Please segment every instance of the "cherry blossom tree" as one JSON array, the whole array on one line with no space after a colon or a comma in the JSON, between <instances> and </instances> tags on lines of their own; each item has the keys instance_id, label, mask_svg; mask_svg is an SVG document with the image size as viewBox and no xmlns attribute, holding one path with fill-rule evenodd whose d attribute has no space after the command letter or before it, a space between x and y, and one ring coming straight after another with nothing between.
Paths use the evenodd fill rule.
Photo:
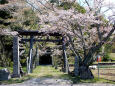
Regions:
<instances>
[{"instance_id":1,"label":"cherry blossom tree","mask_svg":"<svg viewBox=\"0 0 115 86\"><path fill-rule=\"evenodd\" d=\"M87 6L85 8L86 12L85 13L81 13L76 10L74 6L70 6L72 7L64 11L63 7L61 7L57 5L55 5L47 1L48 2L42 5L44 6L40 9L39 9L40 13L37 14L41 21L40 25L41 24L43 28L41 28L41 31L43 31L47 33L50 32L58 32L66 36L66 38L65 42L75 55L75 68L74 73L76 76L80 76L82 78L93 78L93 74L91 72L89 68L89 65L91 65L93 61L95 53L101 48L103 44L105 44L113 33L115 29L115 26L113 25L114 21L114 15L110 16L109 15L109 20L106 21L108 22L105 22L104 17L104 12L100 11L105 5L103 2L105 0L90 0L92 1L91 5L87 0L84 0L84 2ZM76 4L75 0L71 2L66 1L67 2L73 5L73 4L75 5ZM108 10L112 10L115 8L110 6ZM36 6L33 5L31 6L36 8L37 6L37 4L35 4ZM33 0L39 3L40 1L36 0ZM61 1L62 4L64 1ZM39 8L39 4L38 5ZM50 5L48 5L49 3ZM51 5L51 7L49 6Z\"/></svg>"}]
</instances>

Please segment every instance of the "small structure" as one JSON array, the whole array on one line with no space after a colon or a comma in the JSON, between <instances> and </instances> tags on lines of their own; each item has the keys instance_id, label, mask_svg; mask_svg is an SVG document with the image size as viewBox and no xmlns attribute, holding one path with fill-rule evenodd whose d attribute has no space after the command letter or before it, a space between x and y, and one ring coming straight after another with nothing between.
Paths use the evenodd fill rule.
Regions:
<instances>
[{"instance_id":1,"label":"small structure","mask_svg":"<svg viewBox=\"0 0 115 86\"><path fill-rule=\"evenodd\" d=\"M7 68L3 68L5 69L1 69L0 72L0 81L7 80L11 78L10 73Z\"/></svg>"},{"instance_id":2,"label":"small structure","mask_svg":"<svg viewBox=\"0 0 115 86\"><path fill-rule=\"evenodd\" d=\"M52 65L52 59L51 55L46 53L46 54L43 55L38 58L40 58L39 61L39 65Z\"/></svg>"},{"instance_id":3,"label":"small structure","mask_svg":"<svg viewBox=\"0 0 115 86\"><path fill-rule=\"evenodd\" d=\"M65 37L64 35L57 32L50 32L48 33L36 31L18 31L18 35L14 37L13 42L13 63L14 61L13 70L13 77L20 77L20 63L19 58L20 60L19 55L19 48L20 50L19 44L20 46L19 42L30 42L30 46L29 57L27 61L27 71L28 73L32 73L33 67L33 46L35 42L62 42L63 56L64 66L64 70L67 74L68 72L68 62L66 52L65 41ZM44 64L44 59L47 60L47 65L48 64L50 64L52 62L50 54L49 55L47 54L43 55L43 56L39 57L39 53L37 50L37 55L36 57L40 60L39 62L40 64ZM57 37L57 36L61 38L61 39L56 40L52 40L48 38L50 36ZM43 37L44 35L45 37L46 35L47 39L39 39L39 36ZM23 38L23 36L25 36L28 38ZM20 37L20 41L19 39ZM42 57L42 59L40 58ZM47 59L46 58L47 56Z\"/></svg>"},{"instance_id":4,"label":"small structure","mask_svg":"<svg viewBox=\"0 0 115 86\"><path fill-rule=\"evenodd\" d=\"M46 49L46 53L42 54L44 55L39 56L39 65L52 65L52 60L51 51L50 47L47 47Z\"/></svg>"}]
</instances>

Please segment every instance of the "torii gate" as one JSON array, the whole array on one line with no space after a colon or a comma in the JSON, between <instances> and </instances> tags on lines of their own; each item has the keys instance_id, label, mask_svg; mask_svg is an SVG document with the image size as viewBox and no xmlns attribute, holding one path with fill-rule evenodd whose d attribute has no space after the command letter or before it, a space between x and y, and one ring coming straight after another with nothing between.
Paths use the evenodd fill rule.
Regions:
<instances>
[{"instance_id":1,"label":"torii gate","mask_svg":"<svg viewBox=\"0 0 115 86\"><path fill-rule=\"evenodd\" d=\"M18 35L14 36L13 41L13 64L14 62L13 67L13 75L11 76L16 77L20 77L21 76L20 73L20 63L19 58L20 60L19 54L19 50L20 46L19 48L19 42L20 41L30 42L30 46L29 57L28 72L27 70L28 73L32 73L33 67L32 59L33 59L32 53L33 51L32 52L33 46L33 42L62 42L63 55L64 63L64 72L68 73L69 69L68 66L68 62L66 53L66 49L64 39L65 41L65 36L59 33L55 32L52 33L52 32L46 34L45 32L33 31L18 31ZM63 38L61 39L57 40L45 39L47 40L41 39L35 39L34 36L59 36ZM31 38L27 39L21 38L19 41L19 38L19 36L28 36Z\"/></svg>"}]
</instances>

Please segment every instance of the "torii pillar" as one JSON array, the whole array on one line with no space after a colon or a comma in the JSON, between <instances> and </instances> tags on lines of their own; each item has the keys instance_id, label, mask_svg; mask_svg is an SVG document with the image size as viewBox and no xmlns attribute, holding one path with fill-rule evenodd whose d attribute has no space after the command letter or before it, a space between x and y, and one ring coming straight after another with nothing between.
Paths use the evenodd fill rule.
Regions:
<instances>
[{"instance_id":1,"label":"torii pillar","mask_svg":"<svg viewBox=\"0 0 115 86\"><path fill-rule=\"evenodd\" d=\"M65 37L62 38L62 41L63 45L62 43L63 54L64 66L64 72L69 73L69 68L67 56L66 52L65 41Z\"/></svg>"},{"instance_id":2,"label":"torii pillar","mask_svg":"<svg viewBox=\"0 0 115 86\"><path fill-rule=\"evenodd\" d=\"M20 72L20 63L19 58L20 60L19 55L19 38L20 37L17 36L13 37L13 73L12 77L14 78L19 77L21 77Z\"/></svg>"},{"instance_id":3,"label":"torii pillar","mask_svg":"<svg viewBox=\"0 0 115 86\"><path fill-rule=\"evenodd\" d=\"M39 66L39 55L38 46L37 44L36 51L37 56L36 54L37 60L36 61L36 65Z\"/></svg>"},{"instance_id":4,"label":"torii pillar","mask_svg":"<svg viewBox=\"0 0 115 86\"><path fill-rule=\"evenodd\" d=\"M35 37L31 36L30 37L30 46L29 57L28 70L28 74L33 72L33 53L32 55L33 51L33 38Z\"/></svg>"}]
</instances>

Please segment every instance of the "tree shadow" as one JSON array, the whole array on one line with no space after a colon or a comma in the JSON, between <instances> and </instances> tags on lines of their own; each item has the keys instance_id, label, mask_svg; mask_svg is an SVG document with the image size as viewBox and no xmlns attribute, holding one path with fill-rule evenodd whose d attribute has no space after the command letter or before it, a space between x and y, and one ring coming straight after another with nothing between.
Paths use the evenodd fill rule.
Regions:
<instances>
[{"instance_id":1,"label":"tree shadow","mask_svg":"<svg viewBox=\"0 0 115 86\"><path fill-rule=\"evenodd\" d=\"M12 78L8 80L0 81L0 85L5 84L12 84L17 83L21 83L28 80L32 79L32 77L28 75L25 76L20 78Z\"/></svg>"},{"instance_id":2,"label":"tree shadow","mask_svg":"<svg viewBox=\"0 0 115 86\"><path fill-rule=\"evenodd\" d=\"M104 83L102 82L106 83L110 82L110 80L106 80L102 78L98 79L98 77L96 77L93 79L82 79L79 77L73 76L69 74L64 74L59 77L67 80L71 80L73 84L84 83L98 83L96 82Z\"/></svg>"}]
</instances>

